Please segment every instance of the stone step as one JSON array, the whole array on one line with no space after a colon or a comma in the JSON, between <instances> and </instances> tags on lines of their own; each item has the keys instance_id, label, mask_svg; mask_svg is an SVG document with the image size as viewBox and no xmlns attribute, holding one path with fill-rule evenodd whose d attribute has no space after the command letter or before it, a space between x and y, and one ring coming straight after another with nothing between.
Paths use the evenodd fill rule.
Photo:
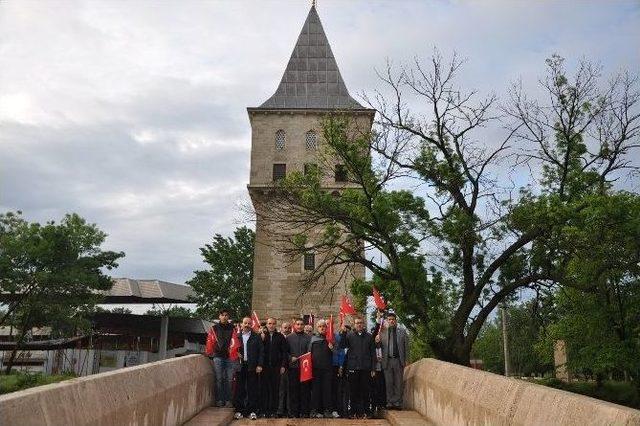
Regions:
<instances>
[{"instance_id":1,"label":"stone step","mask_svg":"<svg viewBox=\"0 0 640 426\"><path fill-rule=\"evenodd\" d=\"M185 426L225 426L231 423L233 419L234 411L232 408L227 408L207 407L186 423Z\"/></svg>"},{"instance_id":2,"label":"stone step","mask_svg":"<svg viewBox=\"0 0 640 426\"><path fill-rule=\"evenodd\" d=\"M254 421L247 419L235 420L229 424L232 426L390 426L390 423L384 419L368 419L364 420L348 419L272 419L260 418Z\"/></svg>"}]
</instances>

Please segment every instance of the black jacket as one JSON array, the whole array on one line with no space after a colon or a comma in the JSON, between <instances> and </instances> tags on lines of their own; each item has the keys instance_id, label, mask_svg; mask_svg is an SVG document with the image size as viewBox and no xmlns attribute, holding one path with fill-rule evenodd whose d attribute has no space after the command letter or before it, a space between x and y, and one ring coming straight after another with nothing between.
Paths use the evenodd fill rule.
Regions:
<instances>
[{"instance_id":1,"label":"black jacket","mask_svg":"<svg viewBox=\"0 0 640 426\"><path fill-rule=\"evenodd\" d=\"M229 354L229 346L231 341L231 337L234 331L234 327L230 322L224 325L219 323L213 326L213 328L217 338L217 340L213 356L215 357L228 358Z\"/></svg>"},{"instance_id":2,"label":"black jacket","mask_svg":"<svg viewBox=\"0 0 640 426\"><path fill-rule=\"evenodd\" d=\"M247 365L248 369L251 371L255 370L257 366L263 367L264 363L264 346L260 335L252 331L247 342L247 361L244 360L244 344L242 336L242 332L238 333L238 337L240 344L238 352L242 365Z\"/></svg>"},{"instance_id":3,"label":"black jacket","mask_svg":"<svg viewBox=\"0 0 640 426\"><path fill-rule=\"evenodd\" d=\"M328 343L324 335L319 335L315 334L311 337L310 344L310 350L312 358L312 364L314 369L332 369L333 354L332 350L328 348Z\"/></svg>"},{"instance_id":4,"label":"black jacket","mask_svg":"<svg viewBox=\"0 0 640 426\"><path fill-rule=\"evenodd\" d=\"M288 351L287 342L284 335L276 331L271 335L270 333L266 333L263 343L264 347L264 367L287 367L287 355Z\"/></svg>"},{"instance_id":5,"label":"black jacket","mask_svg":"<svg viewBox=\"0 0 640 426\"><path fill-rule=\"evenodd\" d=\"M345 348L348 349L346 357L345 367L349 370L374 370L376 358L374 340L371 334L363 330L360 334L354 331L341 334L340 347L341 349Z\"/></svg>"},{"instance_id":6,"label":"black jacket","mask_svg":"<svg viewBox=\"0 0 640 426\"><path fill-rule=\"evenodd\" d=\"M289 361L292 356L296 358L303 354L309 352L310 336L304 333L299 333L293 332L286 337L287 343L287 358ZM292 368L300 368L297 360L294 362L290 362L289 365Z\"/></svg>"}]
</instances>

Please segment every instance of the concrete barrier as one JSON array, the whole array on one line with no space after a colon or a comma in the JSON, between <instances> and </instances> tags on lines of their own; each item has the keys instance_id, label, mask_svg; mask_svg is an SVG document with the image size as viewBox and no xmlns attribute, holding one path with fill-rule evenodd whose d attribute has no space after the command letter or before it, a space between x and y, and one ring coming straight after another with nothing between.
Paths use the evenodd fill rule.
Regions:
<instances>
[{"instance_id":1,"label":"concrete barrier","mask_svg":"<svg viewBox=\"0 0 640 426\"><path fill-rule=\"evenodd\" d=\"M213 371L209 359L201 355L190 355L70 380L0 396L0 426L35 425L63 425L67 426L84 425L182 425L204 408L211 405L213 398Z\"/></svg>"},{"instance_id":2,"label":"concrete barrier","mask_svg":"<svg viewBox=\"0 0 640 426\"><path fill-rule=\"evenodd\" d=\"M640 425L640 411L588 397L510 378L432 359L423 359L406 367L404 374L405 385L404 402L406 407L417 411L435 425L590 425Z\"/></svg>"}]
</instances>

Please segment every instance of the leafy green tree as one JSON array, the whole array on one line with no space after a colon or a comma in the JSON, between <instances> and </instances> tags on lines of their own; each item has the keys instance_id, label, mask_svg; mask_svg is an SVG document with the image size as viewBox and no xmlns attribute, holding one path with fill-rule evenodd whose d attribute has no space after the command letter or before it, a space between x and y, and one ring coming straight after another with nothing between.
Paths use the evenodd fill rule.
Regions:
<instances>
[{"instance_id":1,"label":"leafy green tree","mask_svg":"<svg viewBox=\"0 0 640 426\"><path fill-rule=\"evenodd\" d=\"M571 247L572 256L568 258L566 279L572 286L555 291L555 313L557 318L541 337L538 351L550 358L554 340L563 339L568 345L568 367L575 372L595 376L599 385L607 374L612 373L635 378L636 384L640 389L640 343L638 337L640 330L640 198L634 194L620 193L595 199L564 228L564 244Z\"/></svg>"},{"instance_id":2,"label":"leafy green tree","mask_svg":"<svg viewBox=\"0 0 640 426\"><path fill-rule=\"evenodd\" d=\"M453 82L462 63L455 58L447 64L437 54L426 67L419 63L395 73L390 66L382 78L392 95L378 95L369 102L378 114L373 134L342 115L328 115L323 125L323 150L317 170L306 174L293 172L284 180L278 193L260 213L260 219L295 231L282 251L294 258L312 250L318 259L315 270L306 275L301 285L306 289L323 281L336 266L361 265L372 271L379 281L381 291L400 314L415 337L425 339L438 358L467 365L471 349L487 318L501 302L512 300L520 289L539 289L572 284L570 262L577 247L568 244L567 226L579 213L613 192L612 183L632 167L628 153L638 145L637 80L625 74L602 85L597 68L583 62L572 78L567 77L562 58L554 57L547 61L547 75L541 84L547 98L532 100L516 85L503 111L496 111L494 96L476 100L475 92L460 91ZM516 193L497 185L497 171L509 157L540 172ZM323 186L324 176L329 175L338 162L348 171L349 183L333 194ZM507 133L496 142L497 128L489 138L484 128L507 126ZM524 142L521 148L510 148L515 142ZM500 112L509 118L499 122ZM415 105L424 105L424 109L411 109Z\"/></svg>"},{"instance_id":3,"label":"leafy green tree","mask_svg":"<svg viewBox=\"0 0 640 426\"><path fill-rule=\"evenodd\" d=\"M187 282L193 288L195 295L192 300L197 304L196 315L202 318L214 319L218 317L219 310L223 308L228 309L232 317L238 319L247 314L251 308L253 273L253 265L255 238L255 231L243 226L236 229L233 237L225 237L216 233L212 243L204 246L200 250L205 262L209 265L209 269L196 271L194 278Z\"/></svg>"},{"instance_id":4,"label":"leafy green tree","mask_svg":"<svg viewBox=\"0 0 640 426\"><path fill-rule=\"evenodd\" d=\"M66 215L58 225L52 221L45 224L29 223L17 213L0 214L0 291L9 301L4 315L0 320L0 325L10 318L19 331L16 342L22 343L33 326L51 326L54 334L62 335L74 332L79 327L86 326L83 314L91 312L100 299L98 291L111 289L112 279L102 271L117 267L117 260L125 255L121 252L104 251L99 247L105 242L106 234L76 214ZM6 372L10 372L16 352L15 350L6 365Z\"/></svg>"}]
</instances>

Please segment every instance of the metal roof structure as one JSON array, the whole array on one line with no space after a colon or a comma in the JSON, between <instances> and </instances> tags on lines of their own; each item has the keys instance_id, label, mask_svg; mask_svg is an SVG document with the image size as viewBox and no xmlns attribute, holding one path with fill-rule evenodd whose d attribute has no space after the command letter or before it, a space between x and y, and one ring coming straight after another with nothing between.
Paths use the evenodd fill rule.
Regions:
<instances>
[{"instance_id":1,"label":"metal roof structure","mask_svg":"<svg viewBox=\"0 0 640 426\"><path fill-rule=\"evenodd\" d=\"M177 284L158 280L140 280L125 278L115 278L113 287L107 291L101 292L106 298L99 304L118 304L141 303L189 303L189 296L193 295L193 291L190 286Z\"/></svg>"},{"instance_id":2,"label":"metal roof structure","mask_svg":"<svg viewBox=\"0 0 640 426\"><path fill-rule=\"evenodd\" d=\"M194 294L192 288L187 285L176 284L158 280L140 280L125 278L113 278L114 285L110 290L97 292L105 297L98 304L140 304L163 303L191 303L189 297ZM0 302L8 302L19 299L21 293L0 293Z\"/></svg>"},{"instance_id":3,"label":"metal roof structure","mask_svg":"<svg viewBox=\"0 0 640 426\"><path fill-rule=\"evenodd\" d=\"M309 12L280 83L275 93L257 109L366 109L350 96L341 75L315 6L312 6Z\"/></svg>"}]
</instances>

